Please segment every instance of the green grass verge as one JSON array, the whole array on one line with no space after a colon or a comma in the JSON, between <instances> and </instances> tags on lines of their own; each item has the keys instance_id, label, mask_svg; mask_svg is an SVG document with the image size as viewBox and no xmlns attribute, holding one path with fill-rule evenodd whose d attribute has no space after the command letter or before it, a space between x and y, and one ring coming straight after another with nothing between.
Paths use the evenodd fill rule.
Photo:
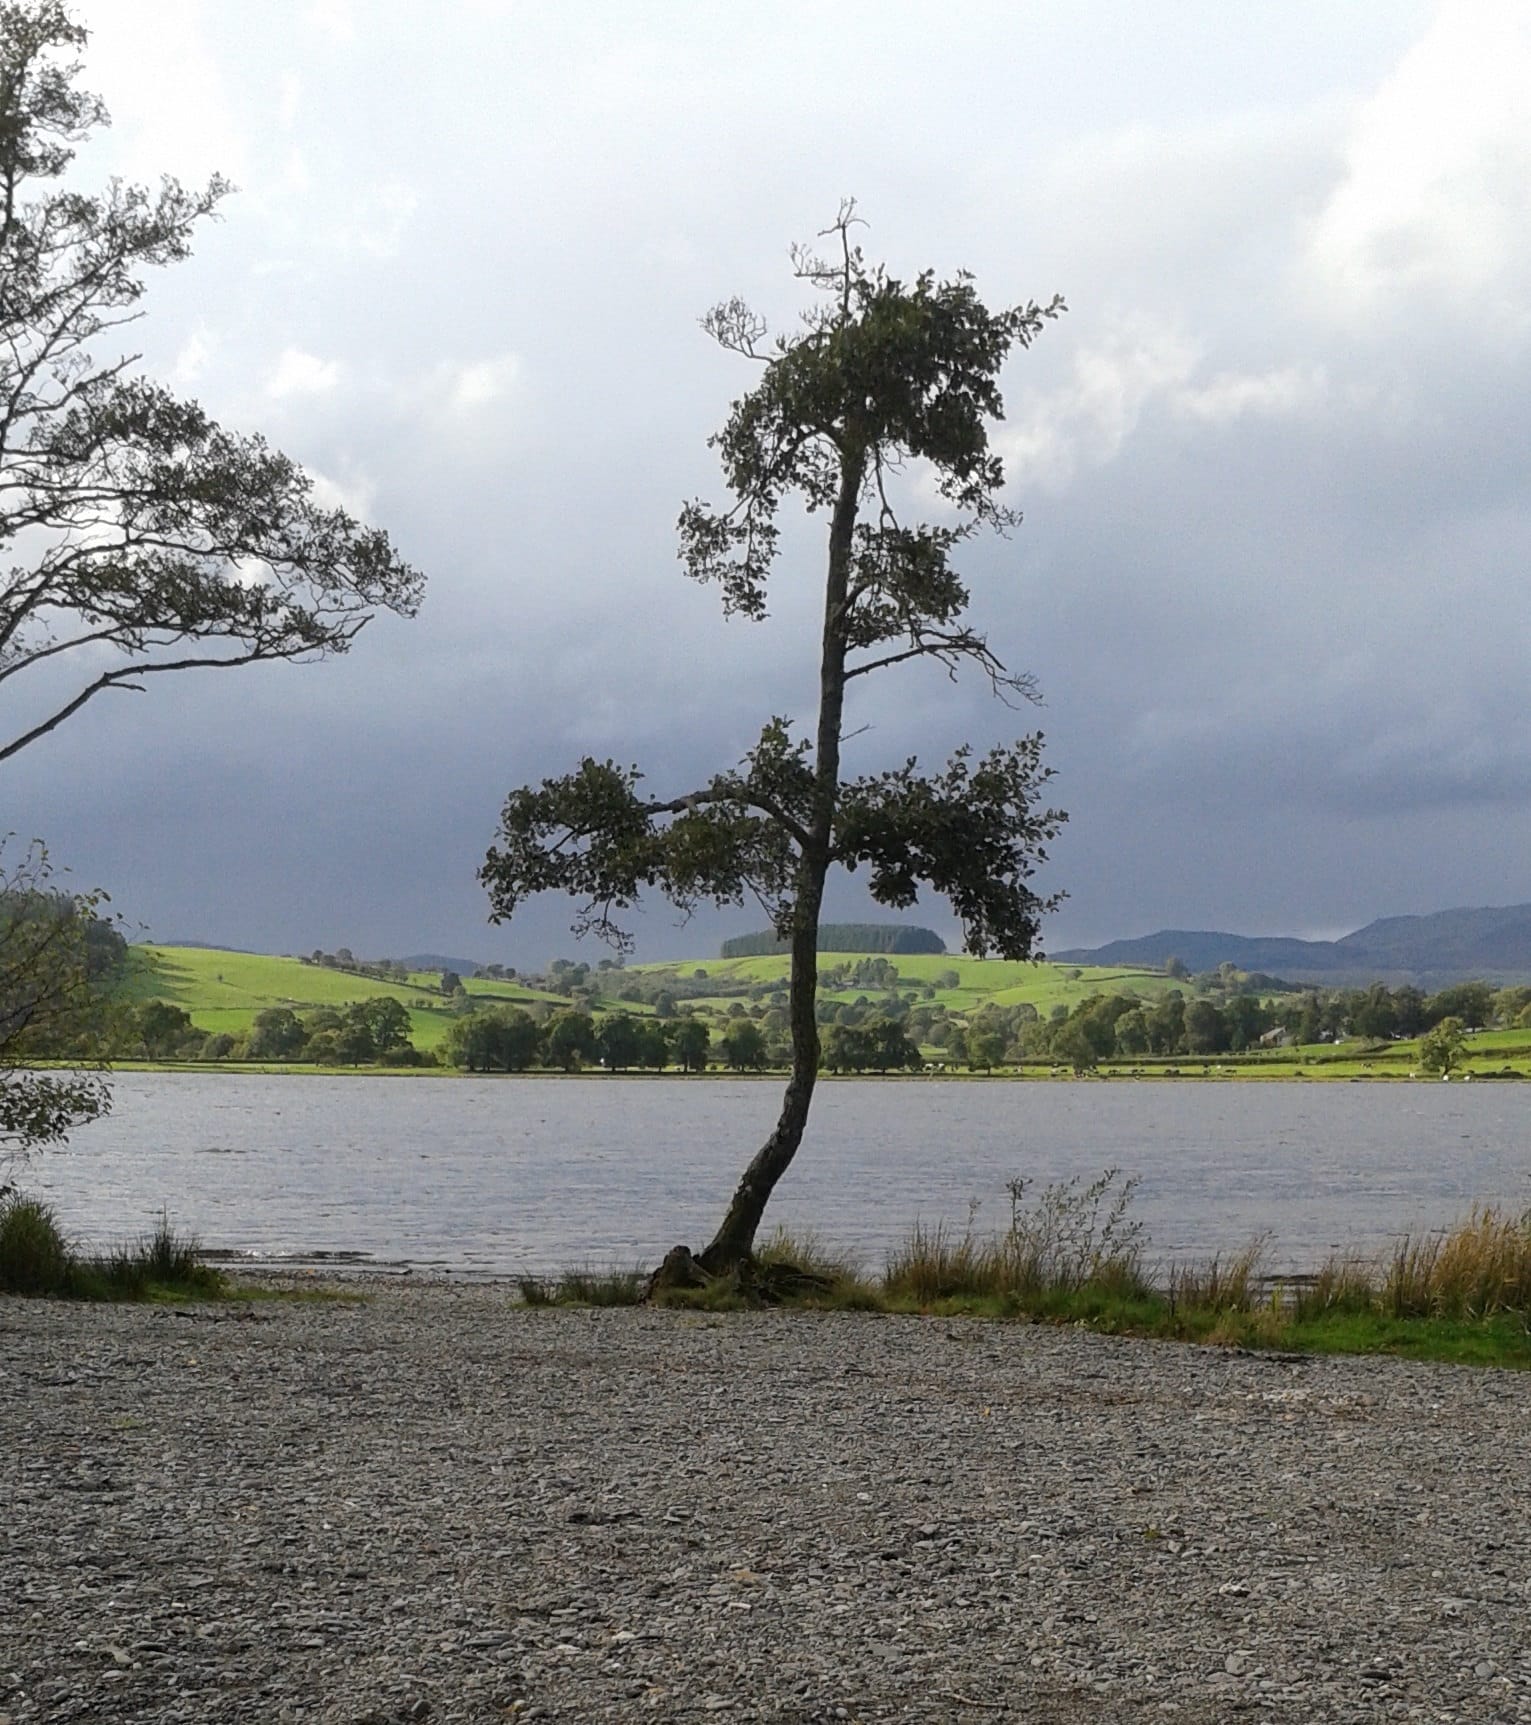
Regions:
<instances>
[{"instance_id":1,"label":"green grass verge","mask_svg":"<svg viewBox=\"0 0 1531 1725\"><path fill-rule=\"evenodd\" d=\"M1303 1318L1268 1305L1252 1311L1171 1303L1167 1297L1090 1284L1076 1290L1044 1292L1031 1297L954 1292L929 1301L853 1276L836 1282L829 1290L785 1298L780 1304L803 1311L873 1313L891 1316L1021 1322L1085 1329L1096 1333L1187 1344L1318 1355L1385 1355L1418 1361L1515 1370L1531 1370L1531 1335L1522 1316L1504 1313L1472 1319L1390 1317L1377 1312L1340 1312ZM594 1279L600 1291L592 1298L589 1272L536 1282L527 1305L637 1305L641 1297L641 1280L619 1275ZM759 1305L723 1278L706 1288L668 1292L657 1303L678 1311L725 1313L754 1309Z\"/></svg>"},{"instance_id":2,"label":"green grass verge","mask_svg":"<svg viewBox=\"0 0 1531 1725\"><path fill-rule=\"evenodd\" d=\"M1414 1360L1531 1370L1531 1214L1514 1216L1483 1206L1448 1232L1400 1241L1389 1257L1375 1262L1343 1255L1289 1288L1273 1287L1259 1274L1262 1241L1228 1258L1174 1269L1165 1288L1153 1285L1145 1268L1143 1230L1129 1217L1134 1184L1109 1170L1093 1183L1061 1182L1027 1198L1026 1182L1011 1182L1011 1227L996 1237L914 1227L876 1275L811 1235L776 1234L761 1246L749 1274L666 1291L658 1303L692 1311L727 1312L759 1306L763 1289L772 1303L809 1310L1029 1321L1157 1340L1312 1354L1392 1355ZM645 1290L642 1276L581 1274L521 1284L528 1304L637 1304Z\"/></svg>"}]
</instances>

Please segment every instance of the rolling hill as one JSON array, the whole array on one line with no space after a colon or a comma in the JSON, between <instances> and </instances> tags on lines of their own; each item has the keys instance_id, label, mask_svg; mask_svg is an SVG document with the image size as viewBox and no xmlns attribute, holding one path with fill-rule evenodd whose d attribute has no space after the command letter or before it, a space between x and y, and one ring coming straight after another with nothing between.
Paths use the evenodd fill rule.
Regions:
<instances>
[{"instance_id":1,"label":"rolling hill","mask_svg":"<svg viewBox=\"0 0 1531 1725\"><path fill-rule=\"evenodd\" d=\"M883 954L820 951L820 975L839 967L850 970L869 957L885 957L897 971L899 992L931 993L929 998L962 1015L988 1003L1004 1007L1028 1002L1045 1014L1058 1005L1072 1006L1089 995L1106 992L1135 992L1152 996L1177 985L1161 971L1137 966L1080 967L1041 962L978 959L958 954ZM786 990L791 959L785 953L745 957L628 965L620 975L637 977L656 987L672 977L679 983L706 981L708 1006L725 1011L733 1001L745 1002L762 987ZM860 997L875 999L880 989L850 982L840 988L821 983L820 997L850 1002Z\"/></svg>"},{"instance_id":2,"label":"rolling hill","mask_svg":"<svg viewBox=\"0 0 1531 1725\"><path fill-rule=\"evenodd\" d=\"M342 1007L354 1001L383 996L399 1000L409 1010L412 1042L420 1049L435 1048L452 1017L435 974L416 973L408 983L388 982L291 958L208 947L179 947L155 943L131 947L127 972L119 988L120 997L132 1001L161 999L183 1008L202 1031L238 1034L249 1030L258 1011L282 1005L300 1013L322 1006ZM564 1005L568 1002L510 981L468 978L464 984L470 995L489 1001L526 1005L539 1000Z\"/></svg>"},{"instance_id":3,"label":"rolling hill","mask_svg":"<svg viewBox=\"0 0 1531 1725\"><path fill-rule=\"evenodd\" d=\"M258 1012L277 1005L303 1012L379 996L398 999L409 1011L412 1042L420 1049L436 1048L453 1014L440 992L438 973L416 972L408 982L387 982L297 959L207 947L179 947L156 943L132 947L119 996L132 1002L161 998L185 1009L201 1031L248 1032ZM1151 996L1176 985L1160 971L1118 966L1095 968L987 960L944 954L891 954L900 989L964 1015L988 1003L1006 1007L1029 1001L1042 1014L1100 992L1129 991ZM786 989L790 959L782 954L637 965L596 975L604 992L597 1009L649 1013L655 993L671 986L678 998L701 994L687 1003L706 1018L722 1020L732 1004L754 1004L767 992ZM470 997L484 1002L568 1008L569 997L482 976L464 979ZM824 986L824 997L848 1002L880 992L847 979L842 987ZM869 954L821 953L821 970L851 970ZM625 984L642 984L643 998L622 998Z\"/></svg>"},{"instance_id":4,"label":"rolling hill","mask_svg":"<svg viewBox=\"0 0 1531 1725\"><path fill-rule=\"evenodd\" d=\"M1501 983L1531 979L1531 903L1504 907L1461 908L1424 915L1381 918L1335 941L1310 941L1289 937L1253 937L1215 931L1165 930L1139 938L1115 941L1094 949L1075 949L1054 954L1055 962L1077 965L1134 965L1160 969L1171 958L1178 958L1192 971L1209 971L1226 962L1295 982L1329 986L1353 986L1380 980L1395 986L1408 981L1426 988L1438 988L1452 982L1480 978Z\"/></svg>"}]
</instances>

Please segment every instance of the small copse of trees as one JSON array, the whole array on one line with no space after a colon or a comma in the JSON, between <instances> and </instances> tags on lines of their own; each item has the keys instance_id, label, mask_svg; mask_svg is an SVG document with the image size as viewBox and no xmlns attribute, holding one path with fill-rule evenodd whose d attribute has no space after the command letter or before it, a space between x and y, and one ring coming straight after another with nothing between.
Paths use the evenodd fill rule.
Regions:
<instances>
[{"instance_id":1,"label":"small copse of trees","mask_svg":"<svg viewBox=\"0 0 1531 1725\"><path fill-rule=\"evenodd\" d=\"M817 948L822 952L849 953L944 954L947 950L944 941L930 929L897 923L821 923L818 928ZM777 955L790 951L790 942L772 929L724 940L719 955L725 959Z\"/></svg>"}]
</instances>

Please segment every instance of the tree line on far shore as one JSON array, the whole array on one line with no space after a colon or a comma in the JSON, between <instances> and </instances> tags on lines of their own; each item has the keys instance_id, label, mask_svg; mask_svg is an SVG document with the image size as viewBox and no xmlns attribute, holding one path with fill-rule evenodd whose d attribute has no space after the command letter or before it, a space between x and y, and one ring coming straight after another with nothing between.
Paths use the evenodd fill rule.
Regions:
<instances>
[{"instance_id":1,"label":"tree line on far shore","mask_svg":"<svg viewBox=\"0 0 1531 1725\"><path fill-rule=\"evenodd\" d=\"M747 1019L730 1022L715 1042L704 1022L689 1015L668 1020L614 1013L597 1017L577 1009L536 1013L505 1005L470 1011L454 1019L436 1051L413 1046L409 1011L394 997L373 997L341 1007L320 1006L302 1013L283 1005L260 1010L246 1032L210 1031L198 1026L184 1008L158 999L110 1010L47 1052L57 1057L227 1063L248 1062L326 1066L451 1067L478 1072L585 1069L702 1071L711 1063L742 1071L765 1069L771 1052L760 1028Z\"/></svg>"},{"instance_id":2,"label":"tree line on far shore","mask_svg":"<svg viewBox=\"0 0 1531 1725\"><path fill-rule=\"evenodd\" d=\"M1091 996L1071 1010L1056 1007L1051 1018L1016 1022L1015 1016L981 1009L962 1033L968 1042L987 1033L991 1053L1002 1047L1003 1060L1049 1059L1078 1071L1091 1070L1103 1060L1185 1056L1205 1058L1285 1045L1307 1045L1355 1039L1375 1045L1427 1035L1446 1023L1464 1031L1492 1028L1531 1028L1531 985L1496 986L1482 980L1454 984L1429 995L1408 984L1392 990L1381 982L1364 989L1316 990L1274 999L1238 992L1221 999L1171 990L1152 1002L1121 994Z\"/></svg>"},{"instance_id":3,"label":"tree line on far shore","mask_svg":"<svg viewBox=\"0 0 1531 1725\"><path fill-rule=\"evenodd\" d=\"M1459 1052L1460 1035L1482 1028L1531 1027L1531 987L1468 982L1427 995L1414 988L1319 991L1274 1000L1246 994L1188 997L1176 990L1149 1001L1126 994L1095 995L1043 1018L1032 1005L980 1006L965 1018L891 992L878 1001L821 1001L822 1070L836 1074L879 1074L921 1070L982 1072L1010 1066L1048 1064L1085 1072L1110 1061L1239 1055L1279 1046L1359 1039L1377 1046L1401 1037L1436 1037ZM686 1010L667 1016L495 1003L459 1012L434 1050L414 1047L409 1010L394 997L378 997L302 1011L280 1005L259 1011L245 1031L207 1031L185 1009L163 1000L109 1006L33 1053L61 1058L308 1064L318 1066L450 1067L471 1072L573 1071L762 1071L781 1068L789 1060L778 1008L734 1006L720 1023Z\"/></svg>"},{"instance_id":4,"label":"tree line on far shore","mask_svg":"<svg viewBox=\"0 0 1531 1725\"><path fill-rule=\"evenodd\" d=\"M24 1040L28 1057L46 1059L294 1063L331 1067L450 1067L470 1071L701 1071L711 1066L742 1072L782 1069L791 1058L782 980L754 980L726 1004L710 999L720 978L665 972L669 987L645 991L645 1011L624 1011L620 966L585 975L566 961L555 962L545 980L561 985L563 999L514 1003L468 994L455 974L443 973L436 990L451 1021L435 1048L416 1048L411 1010L393 995L335 1005L267 1007L240 1030L209 1028L172 1001L120 999L127 947L108 923L54 894L0 893L0 908L15 924L35 927L39 964L74 966L83 985L72 1011L35 1024ZM1531 1028L1531 986L1468 981L1427 994L1412 985L1268 993L1259 979L1225 966L1153 996L1105 991L1043 1014L1030 1002L951 1007L936 994L958 984L955 971L911 987L888 958L843 959L821 972L820 985L843 992L817 1000L821 1071L844 1074L995 1069L1042 1064L1085 1072L1107 1062L1236 1056L1293 1046L1357 1040L1374 1045L1427 1036L1444 1024L1464 1034L1487 1028Z\"/></svg>"}]
</instances>

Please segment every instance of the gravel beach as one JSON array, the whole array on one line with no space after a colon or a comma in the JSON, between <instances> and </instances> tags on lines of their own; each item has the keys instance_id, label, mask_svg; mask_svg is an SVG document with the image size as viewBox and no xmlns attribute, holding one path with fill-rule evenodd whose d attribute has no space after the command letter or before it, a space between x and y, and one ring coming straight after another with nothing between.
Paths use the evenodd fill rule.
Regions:
<instances>
[{"instance_id":1,"label":"gravel beach","mask_svg":"<svg viewBox=\"0 0 1531 1725\"><path fill-rule=\"evenodd\" d=\"M1259 1357L1014 1324L841 1315L525 1310L495 1287L372 1288L363 1303L269 1301L175 1308L0 1301L0 1721L346 1721L837 1721L1531 1721L1531 1379L1517 1374L1390 1362Z\"/></svg>"}]
</instances>

